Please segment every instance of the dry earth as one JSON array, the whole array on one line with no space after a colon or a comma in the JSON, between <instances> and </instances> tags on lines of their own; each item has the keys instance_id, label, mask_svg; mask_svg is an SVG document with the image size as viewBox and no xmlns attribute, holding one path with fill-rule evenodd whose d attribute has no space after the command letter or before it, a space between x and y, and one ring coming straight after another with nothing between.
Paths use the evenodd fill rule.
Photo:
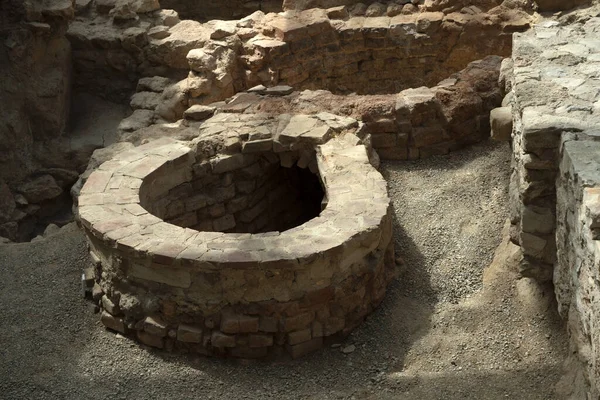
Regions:
<instances>
[{"instance_id":1,"label":"dry earth","mask_svg":"<svg viewBox=\"0 0 600 400\"><path fill-rule=\"evenodd\" d=\"M568 343L555 311L552 290L516 276L515 247L507 242L503 227L507 212L507 191L510 151L505 144L486 143L446 156L412 162L383 163L382 170L388 180L396 215L396 246L404 261L399 278L393 283L382 306L339 347L330 348L299 360L273 363L210 359L165 353L149 349L103 329L91 306L81 297L80 270L88 261L83 235L73 223L35 243L0 245L0 316L5 331L0 336L0 397L8 399L186 399L190 398L235 399L554 399L554 386L560 377Z\"/></svg>"}]
</instances>

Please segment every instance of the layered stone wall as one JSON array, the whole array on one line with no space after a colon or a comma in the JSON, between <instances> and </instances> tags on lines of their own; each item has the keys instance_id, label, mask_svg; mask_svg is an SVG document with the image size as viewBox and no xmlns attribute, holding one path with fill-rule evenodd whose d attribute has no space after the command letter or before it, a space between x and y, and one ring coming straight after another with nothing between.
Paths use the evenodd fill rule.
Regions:
<instances>
[{"instance_id":1,"label":"layered stone wall","mask_svg":"<svg viewBox=\"0 0 600 400\"><path fill-rule=\"evenodd\" d=\"M493 54L507 56L510 52L510 37L513 32L527 29L532 17L525 12L500 6L491 14L463 10L451 13L418 11L394 16L367 17L329 10L312 10L274 14L255 13L238 21L213 21L204 24L190 20L181 20L173 10L151 8L138 13L126 13L118 8L89 7L79 10L79 16L68 30L74 51L75 83L79 89L94 92L121 99L132 92L139 77L159 75L177 80L189 73L189 83L198 101L204 104L220 100L259 84L267 85L288 84L297 89L324 89L344 93L393 93L411 87L430 86L465 67L469 62Z\"/></svg>"},{"instance_id":2,"label":"layered stone wall","mask_svg":"<svg viewBox=\"0 0 600 400\"><path fill-rule=\"evenodd\" d=\"M600 264L600 238L598 234L600 149L598 94L597 82L600 47L597 36L600 31L600 19L592 18L569 26L560 26L555 22L545 22L526 33L515 36L512 68L507 68L506 79L510 93L514 125L512 135L514 157L511 184L511 205L512 239L521 246L523 257L520 269L523 275L542 280L553 279L560 313L566 320L571 341L572 360L577 367L571 374L582 378L574 386L574 398L597 398L600 394L600 350L598 346L599 311L597 306L600 290L598 273Z\"/></svg>"},{"instance_id":3,"label":"layered stone wall","mask_svg":"<svg viewBox=\"0 0 600 400\"><path fill-rule=\"evenodd\" d=\"M491 56L469 64L465 69L430 88L407 89L395 95L356 95L344 96L325 91L312 91L292 92L293 88L280 86L269 89L259 86L219 103L207 106L193 105L186 110L185 106L167 107L160 101L166 91L158 84L163 81L160 77L142 79L139 86L140 91L132 97L131 105L136 111L122 122L120 128L124 137L136 137L159 125L163 116L173 120L184 118L188 121L200 121L209 117L214 113L255 114L292 114L300 112L317 115L324 112L351 117L364 123L358 133L363 138L370 134L369 140L382 159L413 159L446 153L489 137L489 111L501 103L502 93L497 83L502 59L497 56ZM195 104L195 99L190 96L187 104ZM154 87L160 87L160 92L149 91Z\"/></svg>"},{"instance_id":4,"label":"layered stone wall","mask_svg":"<svg viewBox=\"0 0 600 400\"><path fill-rule=\"evenodd\" d=\"M103 308L101 321L110 329L133 336L145 344L160 348L174 348L203 354L242 357L262 357L286 352L295 358L320 348L328 338L349 333L379 304L394 273L394 258L391 214L384 178L370 165L369 150L354 133L358 125L357 121L324 113L318 116L298 115L234 115L222 113L206 121L199 136L188 143L161 139L119 154L92 173L81 191L79 205L81 222L88 237L96 269L87 274L94 297ZM326 194L326 206L319 215L292 229L259 233L221 233L213 224L211 233L173 225L152 214L155 208L162 212L161 198L174 199L175 193L192 186L180 209L198 215L197 198L203 201L209 193L203 188L208 175L229 179L227 173L247 175L262 158L270 160L268 164L309 168L319 174ZM239 199L234 195L224 206L232 225L227 230L253 230L244 224L244 214L237 214L230 206ZM231 181L235 194L240 189Z\"/></svg>"}]
</instances>

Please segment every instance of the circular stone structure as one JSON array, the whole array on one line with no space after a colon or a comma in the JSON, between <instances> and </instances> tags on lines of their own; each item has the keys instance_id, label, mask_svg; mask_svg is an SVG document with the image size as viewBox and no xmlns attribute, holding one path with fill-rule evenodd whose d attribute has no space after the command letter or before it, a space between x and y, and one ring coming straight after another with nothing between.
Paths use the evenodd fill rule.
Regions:
<instances>
[{"instance_id":1,"label":"circular stone structure","mask_svg":"<svg viewBox=\"0 0 600 400\"><path fill-rule=\"evenodd\" d=\"M369 163L370 149L355 134L362 127L355 120L326 113L314 115L246 115L221 113L202 123L198 137L187 143L163 138L118 154L91 174L79 196L79 214L96 267L93 295L103 308L101 320L108 328L137 338L146 345L211 355L256 358L287 352L295 358L320 348L328 338L348 334L380 303L395 271L390 201L383 176ZM314 188L317 176L323 187ZM309 192L308 201L298 194ZM298 185L311 190L292 190Z\"/></svg>"}]
</instances>

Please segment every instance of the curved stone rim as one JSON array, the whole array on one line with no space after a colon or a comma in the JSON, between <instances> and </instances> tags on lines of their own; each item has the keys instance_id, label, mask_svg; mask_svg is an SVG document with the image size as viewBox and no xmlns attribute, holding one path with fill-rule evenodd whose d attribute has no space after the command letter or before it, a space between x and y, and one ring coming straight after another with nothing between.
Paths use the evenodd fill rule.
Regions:
<instances>
[{"instance_id":1,"label":"curved stone rim","mask_svg":"<svg viewBox=\"0 0 600 400\"><path fill-rule=\"evenodd\" d=\"M287 231L252 234L201 232L167 223L149 212L142 205L145 192L150 185L164 185L166 191L187 179L196 158L195 151L181 142L166 137L121 153L103 164L91 175L82 189L79 199L79 213L82 225L95 236L112 247L139 257L150 257L152 262L165 266L191 267L201 270L224 268L244 269L262 266L273 268L300 268L313 258L323 254L341 251L349 241L362 241L362 237L374 233L378 235L387 215L390 200L387 194L387 185L381 174L370 165L365 147L348 138L354 135L343 135L315 148L318 167L328 201L326 209L317 217Z\"/></svg>"}]
</instances>

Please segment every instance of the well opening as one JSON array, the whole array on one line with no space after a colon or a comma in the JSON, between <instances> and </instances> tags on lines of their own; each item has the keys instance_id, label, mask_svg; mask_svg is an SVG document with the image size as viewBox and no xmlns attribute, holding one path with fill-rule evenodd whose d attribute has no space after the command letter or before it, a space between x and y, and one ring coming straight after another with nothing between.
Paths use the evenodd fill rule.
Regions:
<instances>
[{"instance_id":1,"label":"well opening","mask_svg":"<svg viewBox=\"0 0 600 400\"><path fill-rule=\"evenodd\" d=\"M193 164L190 178L171 189L161 193L157 192L148 196L142 206L158 217L171 224L200 231L210 231L230 233L258 233L287 230L300 225L318 216L321 212L324 192L319 176L306 167L302 168L296 164L284 167L275 153L265 153L258 155L217 156L210 160L204 160Z\"/></svg>"}]
</instances>

